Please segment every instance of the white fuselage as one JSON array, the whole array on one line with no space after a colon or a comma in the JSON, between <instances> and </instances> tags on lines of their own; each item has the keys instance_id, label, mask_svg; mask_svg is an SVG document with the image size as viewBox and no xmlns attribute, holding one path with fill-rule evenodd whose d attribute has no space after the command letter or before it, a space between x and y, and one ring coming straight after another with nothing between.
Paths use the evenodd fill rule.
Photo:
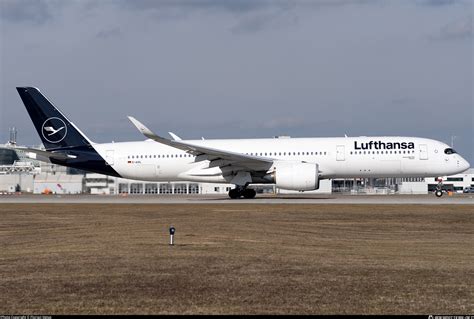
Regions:
<instances>
[{"instance_id":1,"label":"white fuselage","mask_svg":"<svg viewBox=\"0 0 474 319\"><path fill-rule=\"evenodd\" d=\"M469 163L458 154L446 154L445 150L450 146L436 140L411 137L384 137L307 138L236 139L216 140L188 140L187 143L238 153L287 161L301 161L318 164L321 179L377 177L431 177L444 176L459 173L469 168ZM225 169L218 166L209 168L209 161L200 159L181 150L149 140L144 141L98 144L92 145L96 150L116 172L125 178L150 181L190 181L223 183L229 181L225 176Z\"/></svg>"}]
</instances>

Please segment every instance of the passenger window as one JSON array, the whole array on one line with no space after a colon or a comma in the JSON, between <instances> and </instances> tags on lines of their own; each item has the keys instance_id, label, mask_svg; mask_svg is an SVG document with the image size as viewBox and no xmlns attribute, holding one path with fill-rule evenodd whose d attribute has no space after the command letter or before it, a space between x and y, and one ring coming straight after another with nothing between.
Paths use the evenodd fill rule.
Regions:
<instances>
[{"instance_id":1,"label":"passenger window","mask_svg":"<svg viewBox=\"0 0 474 319\"><path fill-rule=\"evenodd\" d=\"M446 148L444 151L444 153L449 155L451 154L455 154L456 152L454 149L450 148Z\"/></svg>"}]
</instances>

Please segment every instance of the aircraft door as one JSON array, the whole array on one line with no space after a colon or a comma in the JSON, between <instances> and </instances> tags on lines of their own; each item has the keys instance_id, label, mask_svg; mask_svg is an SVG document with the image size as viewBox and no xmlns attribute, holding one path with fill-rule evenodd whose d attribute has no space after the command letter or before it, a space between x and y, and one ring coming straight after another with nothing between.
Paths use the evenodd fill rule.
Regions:
<instances>
[{"instance_id":1,"label":"aircraft door","mask_svg":"<svg viewBox=\"0 0 474 319\"><path fill-rule=\"evenodd\" d=\"M113 166L114 164L114 150L107 150L106 153L106 161L108 165Z\"/></svg>"},{"instance_id":2,"label":"aircraft door","mask_svg":"<svg viewBox=\"0 0 474 319\"><path fill-rule=\"evenodd\" d=\"M344 161L345 159L345 146L343 145L337 145L336 148L336 160L339 161Z\"/></svg>"},{"instance_id":3,"label":"aircraft door","mask_svg":"<svg viewBox=\"0 0 474 319\"><path fill-rule=\"evenodd\" d=\"M420 147L419 151L420 156L420 160L428 160L428 149L426 144L422 144L418 147Z\"/></svg>"}]
</instances>

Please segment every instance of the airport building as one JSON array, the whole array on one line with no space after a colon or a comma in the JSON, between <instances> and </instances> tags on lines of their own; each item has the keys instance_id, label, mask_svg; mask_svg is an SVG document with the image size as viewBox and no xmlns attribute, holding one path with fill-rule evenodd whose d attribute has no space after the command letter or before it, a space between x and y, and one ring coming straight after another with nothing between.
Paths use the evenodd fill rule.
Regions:
<instances>
[{"instance_id":1,"label":"airport building","mask_svg":"<svg viewBox=\"0 0 474 319\"><path fill-rule=\"evenodd\" d=\"M39 194L98 194L107 195L140 194L149 195L172 194L226 194L234 185L226 184L200 183L190 182L160 182L138 181L85 172L35 160L28 157L26 153L15 148L16 144L14 138L0 149L0 194L20 192ZM304 193L327 194L333 193L356 194L427 194L435 190L438 183L434 178L386 178L382 179L347 179L321 180L319 190ZM472 168L460 174L443 177L443 190L461 193L468 187L474 187L474 170ZM259 193L286 194L299 192L277 189L274 185L263 184L251 186Z\"/></svg>"},{"instance_id":2,"label":"airport building","mask_svg":"<svg viewBox=\"0 0 474 319\"><path fill-rule=\"evenodd\" d=\"M126 194L227 194L234 185L226 184L205 183L185 182L161 182L139 181L114 177L93 173L87 173L85 176L85 192L92 194L105 194L109 195ZM274 185L257 184L252 186L258 193L289 193L292 191L280 190L276 189ZM331 182L327 180L322 180L319 189L310 193L331 193Z\"/></svg>"}]
</instances>

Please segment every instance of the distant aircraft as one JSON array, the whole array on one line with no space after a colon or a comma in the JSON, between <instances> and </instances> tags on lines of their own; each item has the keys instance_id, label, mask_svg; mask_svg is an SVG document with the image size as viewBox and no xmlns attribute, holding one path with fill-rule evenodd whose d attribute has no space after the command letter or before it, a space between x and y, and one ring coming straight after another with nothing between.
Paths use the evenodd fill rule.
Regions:
<instances>
[{"instance_id":1,"label":"distant aircraft","mask_svg":"<svg viewBox=\"0 0 474 319\"><path fill-rule=\"evenodd\" d=\"M320 180L337 178L414 177L437 177L463 172L470 167L469 163L445 143L427 138L378 136L370 137L311 138L230 139L183 140L171 132L172 140L159 136L133 117L128 118L148 139L144 141L96 144L89 139L53 105L35 87L16 87L46 150L26 148L28 152L34 153L38 159L57 164L112 176L149 181L187 181L234 184L235 188L229 191L230 198L254 198L257 192L248 185L265 183L274 184L281 189L307 191L318 189ZM436 192L438 198L443 195L440 184Z\"/></svg>"}]
</instances>

